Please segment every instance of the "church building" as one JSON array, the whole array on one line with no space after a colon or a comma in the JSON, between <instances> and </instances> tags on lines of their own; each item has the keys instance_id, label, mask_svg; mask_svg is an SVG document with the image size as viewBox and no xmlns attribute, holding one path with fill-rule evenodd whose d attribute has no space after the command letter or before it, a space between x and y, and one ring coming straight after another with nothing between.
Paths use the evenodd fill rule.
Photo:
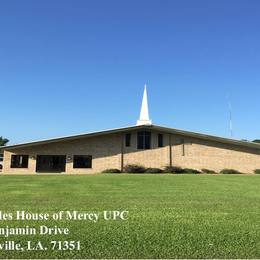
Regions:
<instances>
[{"instance_id":1,"label":"church building","mask_svg":"<svg viewBox=\"0 0 260 260\"><path fill-rule=\"evenodd\" d=\"M166 166L175 166L200 170L204 168L218 172L225 168L237 170L246 173L253 173L255 169L260 169L260 145L256 143L225 138L181 130L152 124L152 122L149 117L147 95L147 91L145 86L140 117L136 125L127 127L108 130L52 139L31 142L0 147L0 154L3 154L3 174L35 174L57 172L67 174L88 174L97 173L110 168L116 168L123 171L124 166L130 164L137 164L146 167L151 167L162 168Z\"/></svg>"}]
</instances>

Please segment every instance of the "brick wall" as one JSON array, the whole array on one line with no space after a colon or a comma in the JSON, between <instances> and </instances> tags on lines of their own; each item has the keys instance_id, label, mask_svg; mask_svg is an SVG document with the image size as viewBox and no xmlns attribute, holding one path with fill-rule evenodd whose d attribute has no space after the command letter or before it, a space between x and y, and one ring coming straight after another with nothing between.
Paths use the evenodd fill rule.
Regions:
<instances>
[{"instance_id":1,"label":"brick wall","mask_svg":"<svg viewBox=\"0 0 260 260\"><path fill-rule=\"evenodd\" d=\"M199 169L206 168L214 170L219 171L225 168L237 169L242 172L249 173L253 173L254 169L260 168L260 150L233 145L228 144L224 144L217 142L207 141L194 138L184 138L180 136L174 136L173 141L172 149L173 157L173 164L177 166L184 167Z\"/></svg>"},{"instance_id":2,"label":"brick wall","mask_svg":"<svg viewBox=\"0 0 260 260\"><path fill-rule=\"evenodd\" d=\"M3 173L30 173L34 174L36 171L36 155L65 155L68 157L73 157L73 155L92 155L92 169L73 169L73 165L72 160L67 160L66 165L66 172L71 174L90 173L96 173L108 168L121 168L122 158L124 164L140 164L146 167L163 167L170 164L170 135L164 132L164 147L158 148L157 137L158 132L152 131L151 150L137 150L137 131L131 133L131 147L122 146L122 133L102 135L94 137L86 137L72 141L65 141L16 149L12 149L4 152ZM243 172L252 173L256 168L260 168L260 150L233 145L199 139L177 135L171 135L172 164L176 166L199 169L206 168L217 171L227 168L236 169ZM29 167L26 169L14 169L10 168L12 154L29 154Z\"/></svg>"},{"instance_id":3,"label":"brick wall","mask_svg":"<svg viewBox=\"0 0 260 260\"><path fill-rule=\"evenodd\" d=\"M73 174L76 173L92 173L99 172L107 168L120 168L121 162L121 134L116 134L112 135L108 135L89 138L80 139L72 141L53 143L42 145L32 146L27 148L13 149L15 150L5 151L4 158L4 164L3 173L36 173L36 155L66 155L67 157L75 155L92 155L93 158L92 163L92 169L73 169L73 164L72 160L67 160L66 165L66 172ZM10 168L11 162L11 154L29 154L29 167L26 169L20 169Z\"/></svg>"}]
</instances>

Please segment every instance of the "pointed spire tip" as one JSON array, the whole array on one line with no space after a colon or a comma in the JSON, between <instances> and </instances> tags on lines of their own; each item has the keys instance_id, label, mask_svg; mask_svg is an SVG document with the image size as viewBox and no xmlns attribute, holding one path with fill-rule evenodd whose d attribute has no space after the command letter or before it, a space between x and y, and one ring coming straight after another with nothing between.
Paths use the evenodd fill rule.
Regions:
<instances>
[{"instance_id":1,"label":"pointed spire tip","mask_svg":"<svg viewBox=\"0 0 260 260\"><path fill-rule=\"evenodd\" d=\"M152 123L152 122L149 118L149 112L148 103L147 90L147 86L145 83L143 96L141 109L140 113L140 117L138 121L137 120L137 125L151 125Z\"/></svg>"}]
</instances>

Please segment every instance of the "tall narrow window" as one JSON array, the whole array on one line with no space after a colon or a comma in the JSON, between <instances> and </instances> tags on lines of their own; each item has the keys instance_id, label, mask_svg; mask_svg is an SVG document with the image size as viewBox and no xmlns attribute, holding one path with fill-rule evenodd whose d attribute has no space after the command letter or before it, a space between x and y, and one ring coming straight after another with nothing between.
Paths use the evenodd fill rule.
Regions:
<instances>
[{"instance_id":1,"label":"tall narrow window","mask_svg":"<svg viewBox=\"0 0 260 260\"><path fill-rule=\"evenodd\" d=\"M158 147L163 147L163 134L158 134Z\"/></svg>"},{"instance_id":2,"label":"tall narrow window","mask_svg":"<svg viewBox=\"0 0 260 260\"><path fill-rule=\"evenodd\" d=\"M92 168L92 156L90 155L74 155L73 160L73 168Z\"/></svg>"},{"instance_id":3,"label":"tall narrow window","mask_svg":"<svg viewBox=\"0 0 260 260\"><path fill-rule=\"evenodd\" d=\"M0 154L0 162L4 161L3 160L3 154Z\"/></svg>"},{"instance_id":4,"label":"tall narrow window","mask_svg":"<svg viewBox=\"0 0 260 260\"><path fill-rule=\"evenodd\" d=\"M146 131L142 131L137 133L137 148L140 149L151 149L151 132Z\"/></svg>"},{"instance_id":5,"label":"tall narrow window","mask_svg":"<svg viewBox=\"0 0 260 260\"><path fill-rule=\"evenodd\" d=\"M131 145L131 135L132 134L129 133L125 134L125 145L126 147L130 147Z\"/></svg>"},{"instance_id":6,"label":"tall narrow window","mask_svg":"<svg viewBox=\"0 0 260 260\"><path fill-rule=\"evenodd\" d=\"M28 160L29 156L27 155L12 155L11 158L11 168L28 168Z\"/></svg>"}]
</instances>

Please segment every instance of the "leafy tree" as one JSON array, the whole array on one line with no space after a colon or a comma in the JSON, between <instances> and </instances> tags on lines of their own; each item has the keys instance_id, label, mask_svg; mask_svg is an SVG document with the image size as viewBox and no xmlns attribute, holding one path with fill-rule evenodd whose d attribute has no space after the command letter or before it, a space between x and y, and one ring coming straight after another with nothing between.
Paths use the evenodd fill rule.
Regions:
<instances>
[{"instance_id":1,"label":"leafy tree","mask_svg":"<svg viewBox=\"0 0 260 260\"><path fill-rule=\"evenodd\" d=\"M0 146L4 146L10 141L8 139L4 138L1 136L0 139Z\"/></svg>"},{"instance_id":2,"label":"leafy tree","mask_svg":"<svg viewBox=\"0 0 260 260\"><path fill-rule=\"evenodd\" d=\"M260 139L255 139L257 140L253 140L253 142L258 143L260 143Z\"/></svg>"}]
</instances>

